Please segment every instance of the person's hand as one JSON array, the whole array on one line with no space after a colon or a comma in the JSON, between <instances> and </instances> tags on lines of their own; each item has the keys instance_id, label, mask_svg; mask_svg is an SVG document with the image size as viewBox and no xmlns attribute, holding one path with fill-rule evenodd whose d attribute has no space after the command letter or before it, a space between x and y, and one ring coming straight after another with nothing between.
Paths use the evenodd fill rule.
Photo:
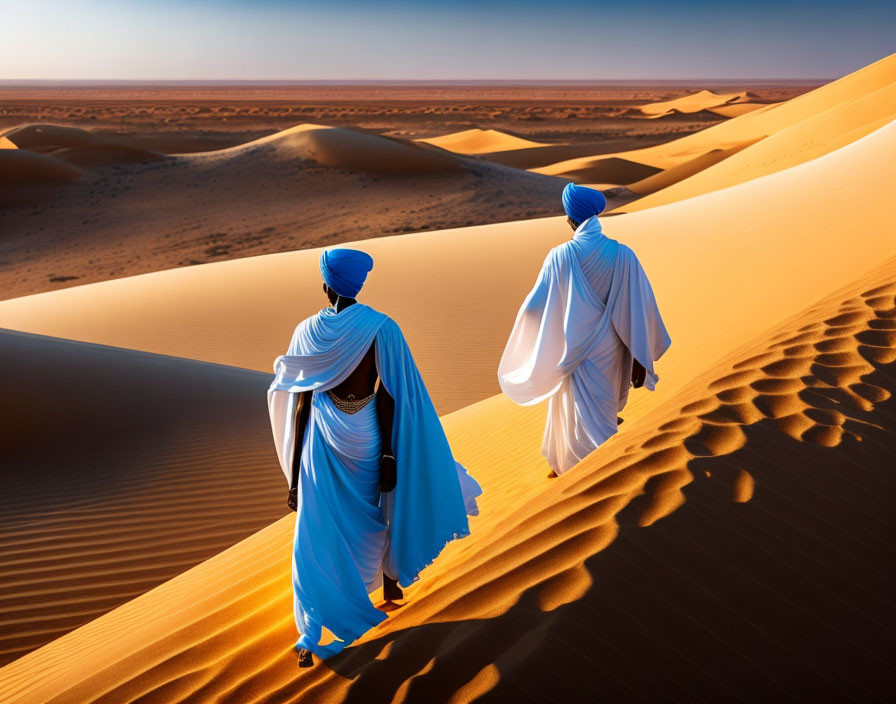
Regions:
<instances>
[{"instance_id":1,"label":"person's hand","mask_svg":"<svg viewBox=\"0 0 896 704\"><path fill-rule=\"evenodd\" d=\"M631 381L634 388L638 388L642 387L646 379L646 369L635 359L633 359L633 363Z\"/></svg>"},{"instance_id":2,"label":"person's hand","mask_svg":"<svg viewBox=\"0 0 896 704\"><path fill-rule=\"evenodd\" d=\"M395 458L391 456L385 455L381 458L380 469L380 488L381 492L386 493L393 491L397 482L397 464Z\"/></svg>"},{"instance_id":3,"label":"person's hand","mask_svg":"<svg viewBox=\"0 0 896 704\"><path fill-rule=\"evenodd\" d=\"M297 511L297 488L290 488L288 495L287 504L289 508L293 511Z\"/></svg>"}]
</instances>

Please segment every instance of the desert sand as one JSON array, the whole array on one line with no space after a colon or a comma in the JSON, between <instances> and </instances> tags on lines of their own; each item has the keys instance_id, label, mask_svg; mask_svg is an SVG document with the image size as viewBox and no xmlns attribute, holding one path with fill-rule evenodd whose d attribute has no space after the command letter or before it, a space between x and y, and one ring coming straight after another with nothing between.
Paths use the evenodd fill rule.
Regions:
<instances>
[{"instance_id":1,"label":"desert sand","mask_svg":"<svg viewBox=\"0 0 896 704\"><path fill-rule=\"evenodd\" d=\"M337 658L306 672L296 668L289 573L291 513L199 564L0 668L0 699L34 702L149 701L542 701L553 698L670 699L883 698L896 671L884 654L893 649L893 577L886 567L893 530L889 481L896 416L896 227L890 195L896 149L892 58L778 106L758 108L689 137L614 158L653 168L631 184L647 195L603 220L606 233L636 250L653 285L674 344L658 365L658 391L633 393L620 433L562 478L548 483L540 449L545 407L520 408L496 393L495 366L519 304L548 249L571 234L562 217L473 226L358 242L377 261L361 300L391 313L404 329L441 413L455 454L485 488L471 537L452 544L408 591L409 603ZM315 248L144 274L0 302L0 326L25 332L5 335L36 360L20 372L22 397L33 387L26 379L56 357L78 359L85 383L109 368L107 395L139 354L152 407L186 397L176 375L201 362L222 418L234 419L284 347L295 322L322 306ZM171 444L170 465L141 459L149 476L178 468L185 492L199 492L199 477L231 451L193 416L205 408L198 399L166 423L186 428L192 447ZM227 441L242 444L251 473L264 464L285 488L254 407L252 421ZM318 129L304 128L271 141L301 150ZM254 487L261 500L268 486L230 468L235 493ZM67 569L77 578L89 573L93 540ZM116 406L102 397L84 407L92 425ZM5 627L38 631L39 596L34 589L35 612ZM843 209L836 217L818 205L834 184ZM269 146L264 143L192 159L231 159ZM734 161L769 143L780 151L780 164L765 150L739 168ZM108 512L123 524L122 497L111 496ZM23 497L37 496L33 478L18 490ZM223 508L233 496L222 489L213 501ZM482 146L513 144L491 134ZM570 169L595 166L584 154ZM687 185L716 169L720 180L705 180ZM27 462L28 437L16 445ZM149 549L164 551L165 535Z\"/></svg>"},{"instance_id":2,"label":"desert sand","mask_svg":"<svg viewBox=\"0 0 896 704\"><path fill-rule=\"evenodd\" d=\"M689 86L639 84L604 86L526 85L364 86L90 86L67 85L0 86L0 135L7 144L53 159L25 165L26 156L0 158L0 226L6 235L0 243L0 296L7 298L183 266L388 235L546 216L555 213L556 195L563 181L524 171L573 158L636 149L663 143L725 120L725 115L677 113L662 120L649 120L635 107L662 96L688 94ZM749 91L765 101L779 101L805 92L811 85L784 82L777 84L749 84ZM432 170L436 150L408 152L394 162L387 155L400 147L431 143L447 150L440 168ZM310 153L326 140L325 152L342 156L325 164ZM637 163L628 183L650 176L657 169ZM605 182L616 186L626 180L611 169ZM177 155L217 152L219 156L201 160ZM310 130L312 125L336 127L325 132ZM611 200L618 207L632 198Z\"/></svg>"},{"instance_id":3,"label":"desert sand","mask_svg":"<svg viewBox=\"0 0 896 704\"><path fill-rule=\"evenodd\" d=\"M874 567L886 539L868 531L885 527L890 503L868 494L884 480L893 416L892 342L896 297L892 260L723 358L662 408L628 417L629 426L564 480L546 487L537 470L540 408L520 410L498 397L446 417L446 428L460 460L479 467L486 492L472 538L452 545L412 590L410 604L330 664L299 675L287 645L292 641L288 555L292 524L288 516L216 557L3 669L6 695L40 701L95 701L101 694L117 701L210 699L227 701L331 701L335 696L362 699L373 690L387 698L425 700L451 693L463 702L485 693L496 699L577 693L583 666L595 673L588 686L608 696L648 696L671 690L679 696L764 696L780 690L782 680L809 693L883 692L886 664L879 656L893 641L880 619L893 610L886 597L892 581ZM859 450L866 461L860 475L848 476ZM608 655L595 663L589 652L597 643ZM495 442L483 442L485 420ZM752 654L748 667L742 660L744 647Z\"/></svg>"},{"instance_id":4,"label":"desert sand","mask_svg":"<svg viewBox=\"0 0 896 704\"><path fill-rule=\"evenodd\" d=\"M670 169L719 149L733 149L732 157L693 174L675 184L663 189L663 195L653 195L623 207L623 211L639 210L743 182L814 158L851 142L893 119L896 109L896 58L891 56L838 80L778 105L768 105L697 133L653 147L592 157L580 157L534 169L538 173L561 176L581 182L607 182L607 163L612 162L648 166L660 169ZM620 185L631 184L630 171L623 171L614 182Z\"/></svg>"},{"instance_id":5,"label":"desert sand","mask_svg":"<svg viewBox=\"0 0 896 704\"><path fill-rule=\"evenodd\" d=\"M717 94L709 90L703 90L692 94L665 101L650 103L640 107L640 111L645 115L652 118L664 117L675 112L689 114L709 110L723 106L740 103L746 103L750 100L747 91L725 94Z\"/></svg>"},{"instance_id":6,"label":"desert sand","mask_svg":"<svg viewBox=\"0 0 896 704\"><path fill-rule=\"evenodd\" d=\"M815 205L819 195L844 172L875 173L867 164L881 162L880 154L891 153L896 138L892 124L812 162L703 196L606 220L606 233L634 247L650 277L671 327L681 330L667 358L691 358L698 339L691 329L738 309L740 329L753 337L770 323L763 315L750 315L765 300L782 317L810 304L829 290L825 275L857 276L880 260L896 243L882 234L893 230L885 164L873 178L841 182L839 193L863 218L839 249L815 245L826 233L834 242L842 229ZM196 359L266 372L284 347L296 322L324 306L317 261L320 250L305 250L149 274L0 302L0 326L36 333ZM570 235L563 217L372 240L360 244L377 262L365 288L365 302L391 313L404 329L442 414L497 393L495 366L518 308L549 248ZM736 300L713 293L700 299L701 316L693 315L693 290L725 291ZM782 251L781 227L788 231L787 246L803 263L796 271ZM677 296L684 308L679 316L667 310ZM775 286L755 286L756 271ZM457 369L464 369L466 384L455 384ZM295 306L280 306L275 301L295 301ZM738 267L719 264L738 261Z\"/></svg>"},{"instance_id":7,"label":"desert sand","mask_svg":"<svg viewBox=\"0 0 896 704\"><path fill-rule=\"evenodd\" d=\"M268 436L270 432L265 403L258 401L269 381L267 375L204 363L15 332L0 332L0 356L4 370L0 439L4 455L0 532L0 614L0 661L7 662L121 604L241 540L283 515L282 478L268 471L275 458Z\"/></svg>"},{"instance_id":8,"label":"desert sand","mask_svg":"<svg viewBox=\"0 0 896 704\"><path fill-rule=\"evenodd\" d=\"M524 139L496 130L471 129L438 137L420 139L418 141L434 145L450 151L468 154L482 154L524 149L535 147L546 146L541 143Z\"/></svg>"},{"instance_id":9,"label":"desert sand","mask_svg":"<svg viewBox=\"0 0 896 704\"><path fill-rule=\"evenodd\" d=\"M300 125L236 147L186 155L161 155L141 150L123 138L101 138L83 129L40 126L9 131L7 137L21 148L0 151L0 180L5 173L20 180L0 190L0 202L31 203L0 209L0 227L8 234L0 245L4 259L1 283L5 298L145 272L276 251L292 250L396 233L539 216L554 212L564 180L454 154L428 145L341 128ZM30 180L68 182L42 185L37 192ZM108 159L127 162L108 165Z\"/></svg>"}]
</instances>

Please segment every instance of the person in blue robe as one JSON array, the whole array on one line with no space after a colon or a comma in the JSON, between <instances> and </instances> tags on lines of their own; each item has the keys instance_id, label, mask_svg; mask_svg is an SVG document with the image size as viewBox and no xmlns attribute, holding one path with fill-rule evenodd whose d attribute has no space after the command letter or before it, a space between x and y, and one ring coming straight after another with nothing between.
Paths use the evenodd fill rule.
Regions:
<instances>
[{"instance_id":1,"label":"person in blue robe","mask_svg":"<svg viewBox=\"0 0 896 704\"><path fill-rule=\"evenodd\" d=\"M454 458L432 402L399 326L386 315L355 300L374 262L367 253L340 247L323 252L320 261L323 289L332 305L298 324L286 354L274 360L275 377L268 391L268 403L278 458L290 486L287 504L296 511L292 568L295 622L300 635L296 645L300 666L311 666L314 654L323 659L334 655L382 621L403 597L402 589L417 580L421 570L432 562L448 542L469 535L468 515L476 515L479 485ZM375 609L368 594L383 586L385 604Z\"/></svg>"}]
</instances>

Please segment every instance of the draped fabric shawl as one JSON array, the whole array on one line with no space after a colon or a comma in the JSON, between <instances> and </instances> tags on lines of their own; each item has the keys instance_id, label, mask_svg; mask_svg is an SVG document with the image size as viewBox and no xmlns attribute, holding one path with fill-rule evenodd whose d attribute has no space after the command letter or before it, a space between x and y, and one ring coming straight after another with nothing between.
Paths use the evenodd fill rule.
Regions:
<instances>
[{"instance_id":1,"label":"draped fabric shawl","mask_svg":"<svg viewBox=\"0 0 896 704\"><path fill-rule=\"evenodd\" d=\"M647 369L646 388L653 390L658 380L653 364L671 344L649 282L635 254L627 247L603 235L598 218L592 217L580 225L571 241L554 248L547 256L537 280L520 309L498 368L499 382L505 394L520 405L531 405L550 398L542 452L557 474L569 469L617 431L617 414L626 404L634 357Z\"/></svg>"},{"instance_id":2,"label":"draped fabric shawl","mask_svg":"<svg viewBox=\"0 0 896 704\"><path fill-rule=\"evenodd\" d=\"M482 490L453 457L439 419L400 328L388 316L357 302L338 313L329 308L298 324L286 354L274 362L275 377L268 391L268 403L278 458L288 482L291 478L296 443L295 420L300 392L314 391L312 409L302 446L293 564L296 622L302 637L296 647L307 647L323 658L336 653L386 616L371 605L367 593L378 587L381 570L405 587L417 579L420 571L434 560L449 541L469 534L467 515L477 514L476 497ZM379 379L395 401L392 442L399 477L394 492L378 495L379 430L373 403L351 416L336 410L324 392L347 379L375 340ZM339 639L324 647L318 643L323 626Z\"/></svg>"}]
</instances>

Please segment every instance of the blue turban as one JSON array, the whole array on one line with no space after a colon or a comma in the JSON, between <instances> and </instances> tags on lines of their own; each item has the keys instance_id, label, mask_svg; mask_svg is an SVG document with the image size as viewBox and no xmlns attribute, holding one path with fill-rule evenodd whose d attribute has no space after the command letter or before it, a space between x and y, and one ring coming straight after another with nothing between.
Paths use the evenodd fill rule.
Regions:
<instances>
[{"instance_id":1,"label":"blue turban","mask_svg":"<svg viewBox=\"0 0 896 704\"><path fill-rule=\"evenodd\" d=\"M565 212L574 222L580 224L591 217L600 213L605 209L607 202L605 197L600 191L568 182L562 193L562 201Z\"/></svg>"},{"instance_id":2,"label":"blue turban","mask_svg":"<svg viewBox=\"0 0 896 704\"><path fill-rule=\"evenodd\" d=\"M368 254L358 250L343 248L337 248L324 251L320 258L320 270L325 283L340 296L348 298L355 298L365 282L367 274L373 267L373 258Z\"/></svg>"}]
</instances>

